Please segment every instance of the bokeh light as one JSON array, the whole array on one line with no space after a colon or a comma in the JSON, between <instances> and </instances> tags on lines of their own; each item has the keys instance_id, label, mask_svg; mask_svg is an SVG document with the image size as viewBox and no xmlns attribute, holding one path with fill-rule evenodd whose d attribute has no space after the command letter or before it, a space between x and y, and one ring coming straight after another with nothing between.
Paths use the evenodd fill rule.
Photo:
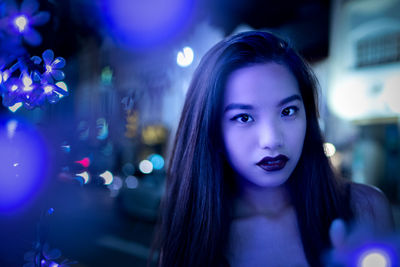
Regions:
<instances>
[{"instance_id":1,"label":"bokeh light","mask_svg":"<svg viewBox=\"0 0 400 267\"><path fill-rule=\"evenodd\" d=\"M185 47L184 46L183 51L179 51L177 55L177 64L182 67L187 67L191 65L193 61L194 57L194 53L192 49L189 47Z\"/></svg>"},{"instance_id":2,"label":"bokeh light","mask_svg":"<svg viewBox=\"0 0 400 267\"><path fill-rule=\"evenodd\" d=\"M336 150L335 146L331 143L327 143L329 142L325 143L324 142L323 146L325 154L327 157L331 157L335 155L336 151Z\"/></svg>"},{"instance_id":3,"label":"bokeh light","mask_svg":"<svg viewBox=\"0 0 400 267\"><path fill-rule=\"evenodd\" d=\"M149 0L104 0L101 7L102 16L109 34L117 41L121 44L134 50L146 50L162 45L178 36L181 33L191 24L195 14L196 0L171 0L167 1Z\"/></svg>"},{"instance_id":4,"label":"bokeh light","mask_svg":"<svg viewBox=\"0 0 400 267\"><path fill-rule=\"evenodd\" d=\"M354 78L347 78L349 79L344 79L335 87L330 91L330 95L328 97L328 103L332 111L338 116L344 119L352 119L359 118L367 114L369 110L374 105L371 105L371 99L367 98L368 93L367 91L368 85L362 80Z\"/></svg>"},{"instance_id":5,"label":"bokeh light","mask_svg":"<svg viewBox=\"0 0 400 267\"><path fill-rule=\"evenodd\" d=\"M113 76L113 72L110 66L107 66L103 68L101 74L101 80L102 84L107 85L111 85L112 83Z\"/></svg>"},{"instance_id":6,"label":"bokeh light","mask_svg":"<svg viewBox=\"0 0 400 267\"><path fill-rule=\"evenodd\" d=\"M127 176L133 175L135 171L135 168L133 164L128 162L129 163L125 163L122 168L123 173Z\"/></svg>"},{"instance_id":7,"label":"bokeh light","mask_svg":"<svg viewBox=\"0 0 400 267\"><path fill-rule=\"evenodd\" d=\"M113 174L109 171L105 171L98 176L102 177L104 180L104 184L106 185L110 185L113 181Z\"/></svg>"},{"instance_id":8,"label":"bokeh light","mask_svg":"<svg viewBox=\"0 0 400 267\"><path fill-rule=\"evenodd\" d=\"M71 150L71 146L66 142L64 142L61 146L62 151L65 153L69 153Z\"/></svg>"},{"instance_id":9,"label":"bokeh light","mask_svg":"<svg viewBox=\"0 0 400 267\"><path fill-rule=\"evenodd\" d=\"M147 174L151 173L153 170L153 164L148 160L142 160L139 164L139 169L142 173Z\"/></svg>"},{"instance_id":10,"label":"bokeh light","mask_svg":"<svg viewBox=\"0 0 400 267\"><path fill-rule=\"evenodd\" d=\"M78 161L75 161L75 163L77 163L81 165L82 167L87 168L90 166L90 162L91 163L89 158L87 157L84 158Z\"/></svg>"},{"instance_id":11,"label":"bokeh light","mask_svg":"<svg viewBox=\"0 0 400 267\"><path fill-rule=\"evenodd\" d=\"M84 171L84 172L76 174L76 179L84 184L87 184L89 182L90 178L89 173L86 171Z\"/></svg>"},{"instance_id":12,"label":"bokeh light","mask_svg":"<svg viewBox=\"0 0 400 267\"><path fill-rule=\"evenodd\" d=\"M149 160L152 164L154 169L157 170L161 170L164 166L164 159L161 155L157 154L153 154L148 157Z\"/></svg>"},{"instance_id":13,"label":"bokeh light","mask_svg":"<svg viewBox=\"0 0 400 267\"><path fill-rule=\"evenodd\" d=\"M391 262L389 257L385 251L378 249L374 249L366 252L360 257L359 267L392 267Z\"/></svg>"},{"instance_id":14,"label":"bokeh light","mask_svg":"<svg viewBox=\"0 0 400 267\"><path fill-rule=\"evenodd\" d=\"M125 180L125 181L127 188L132 189L133 189L137 188L139 183L137 178L134 176L128 176Z\"/></svg>"},{"instance_id":15,"label":"bokeh light","mask_svg":"<svg viewBox=\"0 0 400 267\"><path fill-rule=\"evenodd\" d=\"M30 124L20 119L0 118L0 212L8 212L19 208L36 196L44 181L49 164L47 155L48 153L46 145L43 139L37 130Z\"/></svg>"},{"instance_id":16,"label":"bokeh light","mask_svg":"<svg viewBox=\"0 0 400 267\"><path fill-rule=\"evenodd\" d=\"M108 184L108 188L110 191L110 196L112 197L116 197L118 195L119 191L122 187L123 186L123 182L121 178L117 176L114 176L113 182L109 185Z\"/></svg>"}]
</instances>

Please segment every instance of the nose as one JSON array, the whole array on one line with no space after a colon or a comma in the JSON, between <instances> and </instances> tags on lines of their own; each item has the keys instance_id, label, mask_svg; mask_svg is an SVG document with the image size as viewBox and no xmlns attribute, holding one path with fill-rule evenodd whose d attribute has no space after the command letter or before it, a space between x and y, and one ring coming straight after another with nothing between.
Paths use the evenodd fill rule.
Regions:
<instances>
[{"instance_id":1,"label":"nose","mask_svg":"<svg viewBox=\"0 0 400 267\"><path fill-rule=\"evenodd\" d=\"M259 127L258 140L260 149L264 149L275 150L283 146L283 133L281 125L277 122L265 122L259 125Z\"/></svg>"}]
</instances>

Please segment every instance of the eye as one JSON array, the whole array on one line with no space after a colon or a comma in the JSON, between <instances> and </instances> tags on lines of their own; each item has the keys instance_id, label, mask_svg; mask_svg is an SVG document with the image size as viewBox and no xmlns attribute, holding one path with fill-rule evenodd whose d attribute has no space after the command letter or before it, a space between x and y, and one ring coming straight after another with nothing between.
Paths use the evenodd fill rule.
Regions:
<instances>
[{"instance_id":1,"label":"eye","mask_svg":"<svg viewBox=\"0 0 400 267\"><path fill-rule=\"evenodd\" d=\"M236 121L240 123L246 123L254 121L254 119L248 114L242 113L244 114L239 114L234 116L231 120L232 121Z\"/></svg>"},{"instance_id":2,"label":"eye","mask_svg":"<svg viewBox=\"0 0 400 267\"><path fill-rule=\"evenodd\" d=\"M283 109L281 113L282 117L292 116L298 112L299 108L295 106L291 106L289 107L285 107L287 108Z\"/></svg>"}]
</instances>

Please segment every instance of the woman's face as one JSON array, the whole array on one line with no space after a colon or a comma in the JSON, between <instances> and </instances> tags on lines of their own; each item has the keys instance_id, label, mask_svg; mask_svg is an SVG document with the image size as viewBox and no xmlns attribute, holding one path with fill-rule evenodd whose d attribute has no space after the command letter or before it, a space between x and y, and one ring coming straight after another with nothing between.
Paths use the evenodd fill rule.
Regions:
<instances>
[{"instance_id":1,"label":"woman's face","mask_svg":"<svg viewBox=\"0 0 400 267\"><path fill-rule=\"evenodd\" d=\"M226 154L229 162L238 175L239 179L261 187L275 187L285 183L295 168L302 152L306 129L306 120L305 109L298 86L296 78L285 66L275 63L266 63L244 67L234 71L228 78L225 90L222 123L222 133Z\"/></svg>"}]
</instances>

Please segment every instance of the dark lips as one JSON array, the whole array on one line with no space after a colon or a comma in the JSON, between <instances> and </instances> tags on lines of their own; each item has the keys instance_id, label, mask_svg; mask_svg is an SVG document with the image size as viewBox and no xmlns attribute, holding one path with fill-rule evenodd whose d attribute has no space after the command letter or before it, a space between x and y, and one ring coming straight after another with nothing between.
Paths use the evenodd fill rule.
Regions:
<instances>
[{"instance_id":1,"label":"dark lips","mask_svg":"<svg viewBox=\"0 0 400 267\"><path fill-rule=\"evenodd\" d=\"M289 159L284 155L279 155L276 157L265 157L260 161L256 164L260 167L266 171L272 172L273 171L278 171L284 168L286 164Z\"/></svg>"}]
</instances>

